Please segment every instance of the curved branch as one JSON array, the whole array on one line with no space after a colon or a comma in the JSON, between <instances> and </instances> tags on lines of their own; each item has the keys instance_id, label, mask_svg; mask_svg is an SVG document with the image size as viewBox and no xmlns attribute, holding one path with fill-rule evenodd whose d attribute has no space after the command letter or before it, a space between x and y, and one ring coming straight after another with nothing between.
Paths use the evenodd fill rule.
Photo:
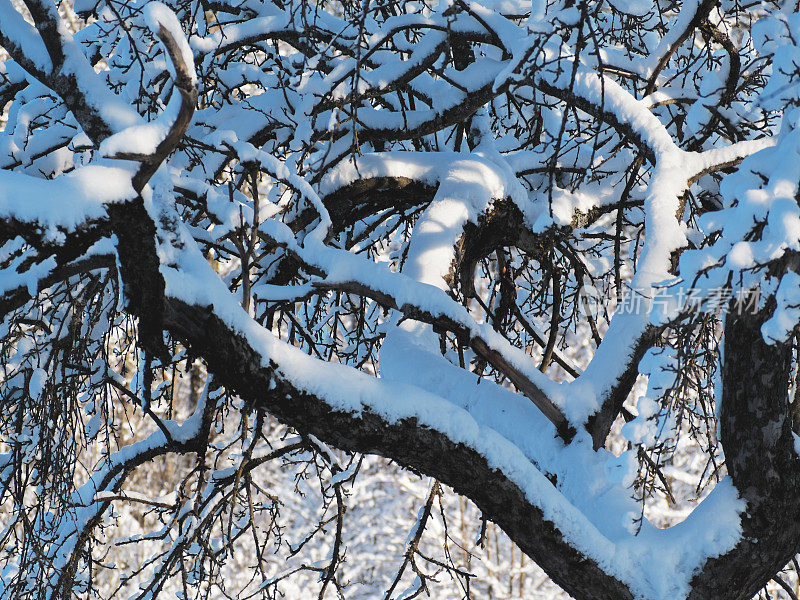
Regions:
<instances>
[{"instance_id":1,"label":"curved branch","mask_svg":"<svg viewBox=\"0 0 800 600\"><path fill-rule=\"evenodd\" d=\"M188 127L196 106L198 94L193 58L176 17L170 11L154 11L150 5L151 20L155 21L151 25L166 51L175 70L173 97L176 89L179 97L177 113L172 121L167 132L160 141L152 154L146 157L133 179L134 187L137 191L141 191L160 165L177 145Z\"/></svg>"},{"instance_id":2,"label":"curved branch","mask_svg":"<svg viewBox=\"0 0 800 600\"><path fill-rule=\"evenodd\" d=\"M431 475L473 500L480 509L495 522L564 589L578 599L601 598L632 600L634 595L623 583L608 574L593 560L584 556L569 545L563 534L530 500L523 489L487 460L481 453L464 443L455 442L436 428L424 425L415 418L392 419L374 410L367 402L369 393L365 388L361 393L362 407L356 412L343 406L338 409L329 402L296 386L275 362L266 365L264 356L253 346L249 337L236 332L207 308L189 305L177 299L169 299L166 323L172 332L205 358L209 367L224 384L241 396L251 405L267 410L279 419L306 434L311 434L342 449L379 454L392 458L402 465Z\"/></svg>"},{"instance_id":3,"label":"curved branch","mask_svg":"<svg viewBox=\"0 0 800 600\"><path fill-rule=\"evenodd\" d=\"M655 90L658 77L665 67L675 52L701 24L705 21L718 0L699 0L695 6L694 11L685 26L678 31L670 30L665 37L672 37L666 41L666 48L659 47L656 52L659 57L648 80L644 93L645 97ZM686 7L686 3L691 0L685 0L684 5L675 25L678 26Z\"/></svg>"}]
</instances>

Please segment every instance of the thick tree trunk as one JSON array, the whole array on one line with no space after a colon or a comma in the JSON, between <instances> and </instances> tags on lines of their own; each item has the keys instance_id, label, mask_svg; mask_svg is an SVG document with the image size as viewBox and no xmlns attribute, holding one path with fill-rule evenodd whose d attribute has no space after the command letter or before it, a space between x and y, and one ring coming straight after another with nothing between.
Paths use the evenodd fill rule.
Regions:
<instances>
[{"instance_id":1,"label":"thick tree trunk","mask_svg":"<svg viewBox=\"0 0 800 600\"><path fill-rule=\"evenodd\" d=\"M407 468L433 476L474 502L487 518L500 526L522 550L543 568L554 581L578 600L633 600L633 595L625 585L603 571L601 567L570 546L554 524L544 519L542 511L528 500L524 492L502 473L491 468L484 457L471 448L451 441L445 434L422 426L413 418L392 422L366 409L357 414L335 410L324 400L297 389L274 368L263 366L261 356L254 351L246 339L232 331L209 311L170 300L167 305L166 325L205 360L220 382L250 403L306 434L311 434L341 449L385 456Z\"/></svg>"},{"instance_id":2,"label":"thick tree trunk","mask_svg":"<svg viewBox=\"0 0 800 600\"><path fill-rule=\"evenodd\" d=\"M723 372L723 394L720 412L720 432L728 471L741 497L747 501L747 511L742 520L743 539L732 551L708 562L692 581L691 600L745 600L754 596L791 558L800 548L800 505L797 495L800 490L800 465L794 449L788 398L791 358L790 343L768 345L763 340L760 328L771 311L769 307L757 314L730 314L726 321Z\"/></svg>"},{"instance_id":3,"label":"thick tree trunk","mask_svg":"<svg viewBox=\"0 0 800 600\"><path fill-rule=\"evenodd\" d=\"M487 518L498 524L553 580L578 600L624 600L634 597L628 588L569 545L554 525L543 518L542 512L528 501L523 492L499 472L493 470L478 453L408 419L393 424L366 410L358 415L333 410L326 402L295 388L272 368L264 367L248 343L207 311L170 301L167 312L167 326L207 360L210 368L224 383L247 400L303 432L310 433L342 449L384 455L406 467L434 476L475 502ZM796 552L800 538L800 513L795 495L800 484L800 472L788 416L788 388L791 354L789 344L766 345L759 330L769 310L753 315L731 315L727 321L721 423L722 440L731 477L749 507L742 520L743 540L726 555L709 560L692 581L691 600L745 600L755 595Z\"/></svg>"},{"instance_id":4,"label":"thick tree trunk","mask_svg":"<svg viewBox=\"0 0 800 600\"><path fill-rule=\"evenodd\" d=\"M561 586L578 600L632 600L633 594L625 585L573 547L512 479L490 466L482 454L411 418L393 421L365 408L357 414L334 408L322 398L302 390L260 355L247 339L206 308L167 299L156 242L157 230L141 197L130 203L108 206L108 222L92 224L93 235L116 234L120 272L130 313L138 317L140 344L152 354L162 353L164 328L186 343L190 353L202 357L223 384L259 410L268 411L287 424L343 449L383 455L408 468L434 476L474 502L488 519L496 523ZM727 318L720 429L729 472L742 498L747 502L741 541L725 555L708 560L691 581L691 600L745 600L753 596L798 549L800 514L796 494L800 486L800 465L795 452L787 395L792 351L788 344L766 345L759 330L771 309L755 314L732 314ZM85 92L66 59L70 57L57 14L48 3L26 1L54 69L45 73L15 44L6 43L22 67L61 96L89 137L97 144L113 132L94 96ZM558 237L535 236L528 231L521 214L513 205L500 202L476 225L469 225L459 247L460 263L454 271L468 297L470 293L475 262L496 248L514 244L539 261L547 259ZM391 207L423 205L435 190L410 179L375 178L348 186L325 200L335 224L331 232L342 231L349 222ZM662 155L662 138L639 119L626 119L628 111L608 108L604 97L598 104L593 91L578 92L573 84L566 88L536 75L527 83L612 127L655 166ZM174 82L182 99L181 112L152 155L123 154L116 157L142 162L132 184L139 192L185 132L194 109L196 93L190 61L183 62L182 47L164 25L158 34L174 65ZM497 86L493 77L457 103L412 127L399 127L394 122L360 132L361 143L410 140L463 122L488 102L509 89L510 79ZM589 426L596 446L600 447L636 377L639 359L658 334L654 329L642 333L627 362L627 366ZM662 56L648 83L648 95L673 52L706 20L715 0L702 0L685 28ZM46 248L62 262L74 260L87 245L83 232L59 249ZM72 593L79 555L77 551L62 578L64 595ZM0 230L4 235L36 237L40 232L10 224ZM311 210L301 213L292 226L297 233L317 218ZM523 392L525 382L508 365L505 371ZM5 309L25 300L25 292L15 290ZM693 172L686 185L701 173ZM334 137L348 134L343 128Z\"/></svg>"}]
</instances>

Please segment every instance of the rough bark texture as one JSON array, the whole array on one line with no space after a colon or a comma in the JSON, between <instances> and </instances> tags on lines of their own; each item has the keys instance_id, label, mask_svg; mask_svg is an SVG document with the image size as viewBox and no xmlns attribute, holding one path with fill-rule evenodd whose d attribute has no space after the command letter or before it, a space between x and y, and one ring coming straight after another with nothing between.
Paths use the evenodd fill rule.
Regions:
<instances>
[{"instance_id":1,"label":"rough bark texture","mask_svg":"<svg viewBox=\"0 0 800 600\"><path fill-rule=\"evenodd\" d=\"M568 544L553 523L546 521L541 510L527 500L522 490L504 475L491 469L484 458L473 450L419 424L414 418L392 424L366 409L360 415L336 411L321 399L300 390L262 362L262 358L244 339L205 308L188 305L166 298L155 251L155 227L140 200L109 208L110 222L94 229L95 236L111 228L118 236L121 273L131 313L140 318L140 334L144 343L160 344L162 326L184 342L193 354L204 358L221 383L255 406L270 413L287 424L342 449L384 455L403 466L439 479L470 499L558 584L578 600L626 600L634 597L626 586ZM727 319L720 432L731 478L749 507L742 524L744 532L741 543L725 555L708 561L692 581L691 600L745 600L752 597L800 549L800 511L796 497L800 487L800 465L794 451L788 397L791 350L789 344L766 345L759 329L772 310L768 308L756 315L734 313Z\"/></svg>"},{"instance_id":2,"label":"rough bark texture","mask_svg":"<svg viewBox=\"0 0 800 600\"><path fill-rule=\"evenodd\" d=\"M165 285L159 270L159 259L157 255L155 238L156 229L145 208L141 196L132 202L108 207L113 231L117 238L117 250L125 297L130 311L140 317L139 334L142 346L148 351L157 356L162 356L165 351L163 339L163 309Z\"/></svg>"},{"instance_id":3,"label":"rough bark texture","mask_svg":"<svg viewBox=\"0 0 800 600\"><path fill-rule=\"evenodd\" d=\"M252 404L302 432L312 434L341 449L383 455L408 468L435 477L470 499L558 584L578 600L633 599L629 589L567 543L554 525L545 520L541 510L527 500L522 490L500 473L492 470L479 453L409 419L394 424L367 410L354 414L334 410L323 400L298 389L271 366L265 367L260 356L247 341L204 308L167 299L164 325L204 360L220 382ZM772 310L770 306L757 314L733 314L727 319L721 419L722 442L732 480L749 506L742 523L744 534L740 543L725 555L708 561L692 580L691 600L746 600L758 592L797 551L800 532L796 494L800 485L800 467L794 452L787 397L792 348L787 344L766 345L759 329Z\"/></svg>"},{"instance_id":4,"label":"rough bark texture","mask_svg":"<svg viewBox=\"0 0 800 600\"><path fill-rule=\"evenodd\" d=\"M732 551L708 562L692 581L691 600L721 599L744 600L751 598L783 567L800 548L800 507L797 496L800 491L800 466L794 447L788 408L788 389L791 361L791 344L766 345L759 329L770 311L769 307L757 315L730 313L726 322L723 373L723 395L720 416L721 441L725 452L728 471L741 497L747 501L747 512L742 519L743 539Z\"/></svg>"},{"instance_id":5,"label":"rough bark texture","mask_svg":"<svg viewBox=\"0 0 800 600\"><path fill-rule=\"evenodd\" d=\"M367 410L358 415L333 410L322 400L296 388L271 367L262 366L261 358L246 341L206 310L169 300L165 325L203 357L222 383L242 396L245 400L302 432L311 434L342 449L382 455L397 461L400 465L436 477L473 501L488 519L496 523L565 590L578 600L622 600L634 597L628 588L570 546L553 524L544 519L542 512L528 501L520 489L499 472L492 470L477 452L421 425L411 418L394 424ZM789 344L771 346L764 343L759 330L769 310L756 315L734 315L728 318L723 379L725 388L721 418L722 437L731 476L748 505L742 541L728 554L708 561L692 581L691 600L745 600L758 592L798 549L800 511L795 497L800 485L800 467L794 453L787 400L787 387L791 357Z\"/></svg>"},{"instance_id":6,"label":"rough bark texture","mask_svg":"<svg viewBox=\"0 0 800 600\"><path fill-rule=\"evenodd\" d=\"M191 354L202 357L221 383L260 410L267 411L294 428L343 449L385 456L408 468L433 476L470 499L558 584L578 600L632 600L630 589L568 544L560 532L510 479L491 468L480 453L410 419L391 423L368 409L356 414L334 410L324 400L299 389L259 355L249 342L206 309L166 298L155 246L156 228L139 197L133 202L108 207L109 218L73 236L62 249L45 248L65 268L83 252L93 237L116 233L120 268L129 311L140 320L139 334L144 348L158 354L163 346L162 333L164 327L187 345ZM753 596L798 550L800 511L796 496L800 486L800 464L794 451L787 397L791 352L789 344L765 345L759 330L770 309L754 315L731 314L727 321L720 428L729 471L748 508L742 522L744 536L731 552L708 561L692 580L691 600L745 600ZM52 60L52 72L40 72L12 42L0 36L0 41L29 73L57 92L95 144L113 131L70 72L61 72L64 54L56 26L58 16L30 0L36 24ZM516 245L536 258L547 254L558 239L529 235L518 210L501 200L460 242L460 263L453 273L469 288L476 261L498 247ZM352 184L325 199L337 234L348 224L380 210L422 205L434 195L434 188L405 179L374 178ZM506 88L491 82L412 129L371 129L360 133L361 141L407 140L463 122ZM170 134L151 157L127 157L144 163L133 184L139 191L183 135L196 99L187 65L176 64L183 109ZM568 90L537 80L536 88L608 123L654 163L656 151L617 115ZM638 358L651 343L648 337L636 349L616 391L610 394L592 428L596 443L604 437L635 377ZM660 60L651 82L678 46L706 19L716 0L702 0L689 25ZM0 237L21 234L35 239L39 232L10 223L0 229ZM302 213L292 225L294 231L305 229L316 213ZM177 48L164 29L159 37L176 63ZM64 594L71 593L75 561L64 575ZM6 301L10 307L25 297L21 290Z\"/></svg>"},{"instance_id":7,"label":"rough bark texture","mask_svg":"<svg viewBox=\"0 0 800 600\"><path fill-rule=\"evenodd\" d=\"M483 457L471 448L454 443L441 433L422 426L413 418L391 423L367 409L358 415L333 410L321 399L297 389L272 367L263 366L261 357L244 338L233 332L207 310L173 301L167 303L166 325L196 352L205 358L210 369L221 383L241 396L246 402L270 413L280 420L306 434L311 434L341 449L385 456L405 467L437 478L474 502L487 518L507 532L523 551L540 565L556 583L579 600L632 600L633 596L626 586L605 572L593 561L583 556L566 542L556 527L544 518L541 511L527 500L522 490L501 473L492 469Z\"/></svg>"}]
</instances>

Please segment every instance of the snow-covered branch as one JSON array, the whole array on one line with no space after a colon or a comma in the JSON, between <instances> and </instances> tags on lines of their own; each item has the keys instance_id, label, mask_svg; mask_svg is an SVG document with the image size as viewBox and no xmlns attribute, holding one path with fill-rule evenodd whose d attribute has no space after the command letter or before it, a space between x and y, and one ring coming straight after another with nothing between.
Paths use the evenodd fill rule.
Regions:
<instances>
[{"instance_id":1,"label":"snow-covered branch","mask_svg":"<svg viewBox=\"0 0 800 600\"><path fill-rule=\"evenodd\" d=\"M434 587L428 567L448 570L456 581L474 581L468 565L454 563L445 522L443 559L423 552L448 486L467 498L517 546L575 599L749 599L792 557L800 541L796 439L800 426L796 381L800 235L798 106L800 101L799 15L788 8L728 6L698 0L667 7L648 0L388 2L138 2L0 2L0 230L0 598L50 598L203 593L280 596L291 582L324 598L362 584L388 600ZM364 455L378 455L432 479L396 570L370 585L349 553L355 550L348 491L360 480ZM236 555L254 557L250 579L226 576ZM108 567L129 546L146 556L134 566ZM291 487L257 479L263 470L290 473ZM136 532L120 536L117 510L136 517ZM280 512L296 496L304 509Z\"/></svg>"}]
</instances>

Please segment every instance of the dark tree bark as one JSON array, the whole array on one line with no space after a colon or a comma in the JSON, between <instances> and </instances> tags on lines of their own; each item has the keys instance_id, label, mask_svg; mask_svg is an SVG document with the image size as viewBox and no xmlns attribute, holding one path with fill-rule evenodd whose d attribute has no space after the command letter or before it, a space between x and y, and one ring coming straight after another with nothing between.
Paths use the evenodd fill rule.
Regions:
<instances>
[{"instance_id":1,"label":"dark tree bark","mask_svg":"<svg viewBox=\"0 0 800 600\"><path fill-rule=\"evenodd\" d=\"M510 477L491 467L485 456L412 418L392 421L366 408L357 413L334 409L324 398L305 391L260 354L251 342L207 307L192 305L167 296L157 249L157 228L140 197L108 208L108 220L99 220L71 234L62 248L42 247L43 255L55 255L60 268L71 274L76 259L95 241L112 233L116 235L120 274L130 314L138 318L140 342L152 354L162 353L164 330L186 345L191 355L201 357L222 384L257 410L269 412L282 422L344 450L382 455L409 469L434 477L470 499L558 584L578 600L633 600L634 593L593 559L583 555ZM726 321L720 430L728 471L748 510L742 515L742 539L730 552L707 561L691 580L691 600L745 600L755 594L800 548L800 461L795 453L788 398L791 352L790 343L765 344L760 328L772 312L774 301L757 314L731 312ZM477 224L469 224L458 244L458 264L454 265L451 281L470 297L476 261L499 249L514 245L538 261L544 261L559 241L560 230L541 236L530 233L518 208L500 198ZM344 187L324 200L333 221L332 236L357 221L388 208L407 209L429 203L435 187L404 178L371 178ZM53 64L52 72L43 72L26 61L22 52L0 37L30 74L59 94L96 145L113 131L96 107L87 103L74 75L61 72L67 55L56 27L58 16L33 0L28 3ZM142 163L132 182L139 193L185 133L198 98L190 68L179 61L180 47L163 27L160 36L177 69L175 85L183 104L175 124L151 156L119 155L115 157ZM427 121L401 131L393 125L363 132L363 141L383 142L415 138L467 120L479 109L509 88L488 83ZM636 378L638 361L662 332L651 327L640 335L618 380L586 427L600 448ZM647 131L622 121L617 113L576 92L542 81L534 86L611 126L654 164L659 153L647 139ZM554 402L480 338L467 339L477 354L488 361L543 410L565 442L575 433ZM679 45L707 19L714 2L703 0L689 24L658 63L652 82ZM0 228L2 238L23 235L34 248L41 233L29 224L8 223ZM296 234L306 229L318 215L311 210L300 213L290 225ZM22 288L8 295L0 310L10 310L30 298ZM63 596L71 594L79 549L64 575ZM466 338L462 325L429 317L428 321ZM299 264L288 260L280 284L296 275ZM380 293L362 288L345 290L366 297ZM378 298L384 305L403 310L391 297ZM182 450L201 451L202 439Z\"/></svg>"},{"instance_id":2,"label":"dark tree bark","mask_svg":"<svg viewBox=\"0 0 800 600\"><path fill-rule=\"evenodd\" d=\"M791 346L789 342L770 345L763 341L761 326L771 312L772 305L755 314L738 314L734 309L726 319L723 371L723 392L720 413L720 432L728 471L739 494L747 503L747 511L742 517L743 539L734 549L722 556L708 561L701 572L692 579L692 600L723 598L743 600L753 597L800 549L800 462L794 448L788 397L791 361Z\"/></svg>"},{"instance_id":3,"label":"dark tree bark","mask_svg":"<svg viewBox=\"0 0 800 600\"><path fill-rule=\"evenodd\" d=\"M269 412L283 422L306 434L310 434L341 449L384 456L407 468L434 477L473 501L488 519L500 526L524 552L540 565L554 581L578 600L633 600L633 595L625 585L603 571L599 565L570 546L553 523L544 518L541 510L529 501L524 492L503 474L491 468L484 457L469 447L453 442L444 434L420 425L414 418L392 423L367 408L358 414L333 410L326 401L296 388L274 365L264 366L261 357L244 337L234 332L208 310L172 300L167 303L166 324L170 331L206 360L208 366L221 383L241 396L249 405Z\"/></svg>"}]
</instances>

